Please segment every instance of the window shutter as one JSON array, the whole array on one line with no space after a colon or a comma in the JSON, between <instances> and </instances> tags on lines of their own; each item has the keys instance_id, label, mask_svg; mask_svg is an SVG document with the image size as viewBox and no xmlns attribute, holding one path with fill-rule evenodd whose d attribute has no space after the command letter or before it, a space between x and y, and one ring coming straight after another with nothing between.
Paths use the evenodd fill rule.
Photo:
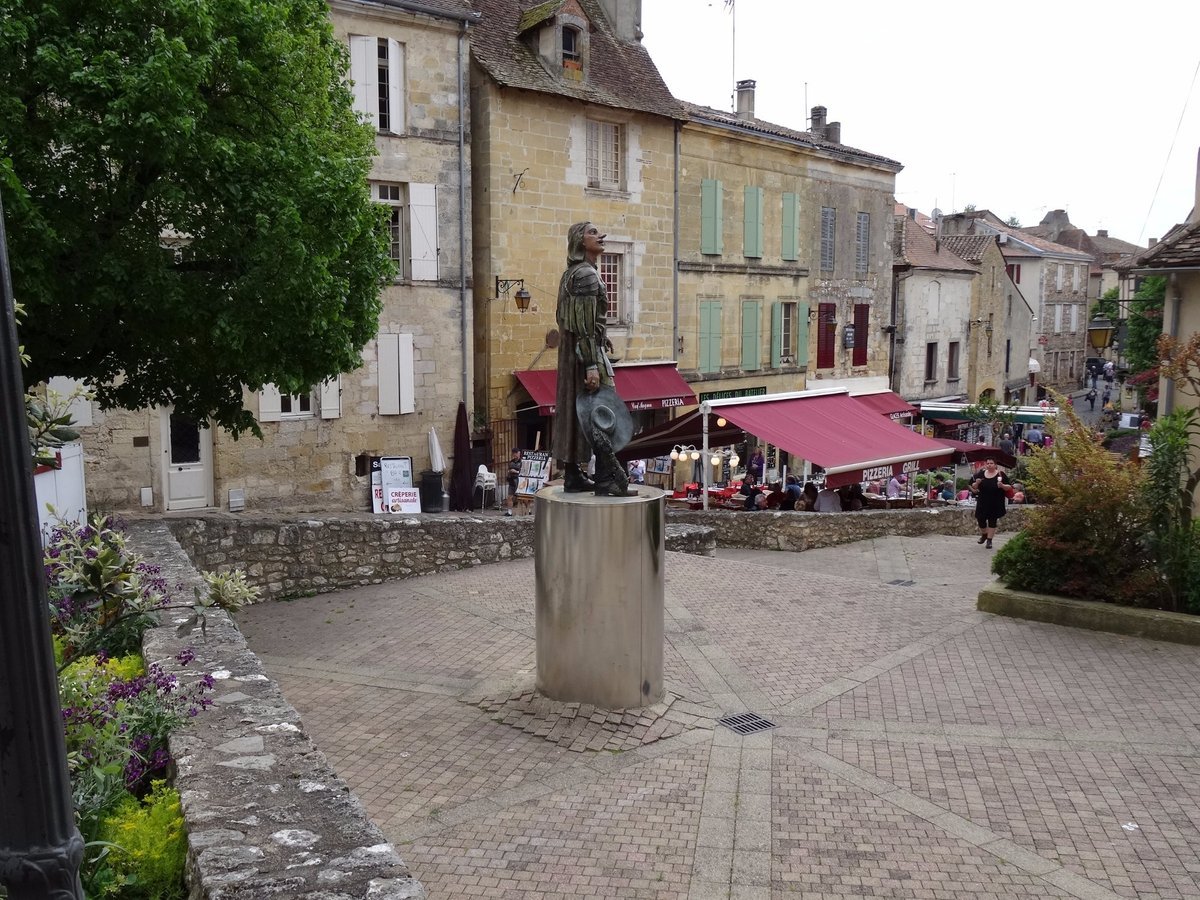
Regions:
<instances>
[{"instance_id":1,"label":"window shutter","mask_svg":"<svg viewBox=\"0 0 1200 900\"><path fill-rule=\"evenodd\" d=\"M388 91L390 130L396 133L404 133L406 124L405 119L406 105L404 91L404 45L393 39L388 39Z\"/></svg>"},{"instance_id":2,"label":"window shutter","mask_svg":"<svg viewBox=\"0 0 1200 900\"><path fill-rule=\"evenodd\" d=\"M720 181L712 179L702 179L702 222L701 251L705 254L719 254L723 253L722 234L722 186Z\"/></svg>"},{"instance_id":3,"label":"window shutter","mask_svg":"<svg viewBox=\"0 0 1200 900\"><path fill-rule=\"evenodd\" d=\"M793 193L784 193L782 201L782 223L781 258L786 261L794 261L798 259L798 208L797 195Z\"/></svg>"},{"instance_id":4,"label":"window shutter","mask_svg":"<svg viewBox=\"0 0 1200 900\"><path fill-rule=\"evenodd\" d=\"M438 255L436 189L432 184L411 183L409 187L410 238L411 252L411 280L416 281L432 281L438 279Z\"/></svg>"},{"instance_id":5,"label":"window shutter","mask_svg":"<svg viewBox=\"0 0 1200 900\"><path fill-rule=\"evenodd\" d=\"M746 371L754 371L762 368L761 353L761 340L760 323L761 301L747 301L742 303L742 369Z\"/></svg>"},{"instance_id":6,"label":"window shutter","mask_svg":"<svg viewBox=\"0 0 1200 900\"><path fill-rule=\"evenodd\" d=\"M277 386L273 384L267 384L259 391L259 409L258 422L264 422L281 421L281 405L280 392Z\"/></svg>"},{"instance_id":7,"label":"window shutter","mask_svg":"<svg viewBox=\"0 0 1200 900\"><path fill-rule=\"evenodd\" d=\"M377 39L367 36L351 35L350 40L353 107L355 111L377 126L378 89L377 84L377 76L372 70L377 61Z\"/></svg>"},{"instance_id":8,"label":"window shutter","mask_svg":"<svg viewBox=\"0 0 1200 900\"><path fill-rule=\"evenodd\" d=\"M856 241L856 275L861 277L867 275L869 270L870 214L865 212L859 212L857 216Z\"/></svg>"},{"instance_id":9,"label":"window shutter","mask_svg":"<svg viewBox=\"0 0 1200 900\"><path fill-rule=\"evenodd\" d=\"M335 419L341 416L341 376L337 375L322 382L319 387L320 415L322 419Z\"/></svg>"},{"instance_id":10,"label":"window shutter","mask_svg":"<svg viewBox=\"0 0 1200 900\"><path fill-rule=\"evenodd\" d=\"M818 328L817 368L833 368L835 361L835 348L834 341L836 334L836 304L830 303L819 303L818 308L817 324Z\"/></svg>"},{"instance_id":11,"label":"window shutter","mask_svg":"<svg viewBox=\"0 0 1200 900\"><path fill-rule=\"evenodd\" d=\"M863 366L867 365L868 343L868 332L870 308L870 304L856 304L854 308L855 344L852 353L852 366Z\"/></svg>"},{"instance_id":12,"label":"window shutter","mask_svg":"<svg viewBox=\"0 0 1200 900\"><path fill-rule=\"evenodd\" d=\"M807 366L809 361L809 306L805 303L797 303L795 318L795 361L798 366Z\"/></svg>"},{"instance_id":13,"label":"window shutter","mask_svg":"<svg viewBox=\"0 0 1200 900\"><path fill-rule=\"evenodd\" d=\"M774 301L771 305L771 367L777 369L781 366L782 348L783 314L783 303Z\"/></svg>"},{"instance_id":14,"label":"window shutter","mask_svg":"<svg viewBox=\"0 0 1200 900\"><path fill-rule=\"evenodd\" d=\"M415 410L413 334L380 333L377 337L379 409L380 415L391 415L411 413Z\"/></svg>"},{"instance_id":15,"label":"window shutter","mask_svg":"<svg viewBox=\"0 0 1200 900\"><path fill-rule=\"evenodd\" d=\"M763 254L762 246L763 242L763 188L746 185L744 189L744 256L750 258L761 258Z\"/></svg>"},{"instance_id":16,"label":"window shutter","mask_svg":"<svg viewBox=\"0 0 1200 900\"><path fill-rule=\"evenodd\" d=\"M1077 305L1071 305L1071 333L1073 334L1078 332L1079 311L1080 307Z\"/></svg>"},{"instance_id":17,"label":"window shutter","mask_svg":"<svg viewBox=\"0 0 1200 900\"><path fill-rule=\"evenodd\" d=\"M1055 307L1055 316L1054 329L1055 333L1062 333L1063 317L1063 304L1057 304Z\"/></svg>"},{"instance_id":18,"label":"window shutter","mask_svg":"<svg viewBox=\"0 0 1200 900\"><path fill-rule=\"evenodd\" d=\"M700 371L705 372L716 372L720 370L721 364L721 302L709 301L700 303L701 332L700 337Z\"/></svg>"}]
</instances>

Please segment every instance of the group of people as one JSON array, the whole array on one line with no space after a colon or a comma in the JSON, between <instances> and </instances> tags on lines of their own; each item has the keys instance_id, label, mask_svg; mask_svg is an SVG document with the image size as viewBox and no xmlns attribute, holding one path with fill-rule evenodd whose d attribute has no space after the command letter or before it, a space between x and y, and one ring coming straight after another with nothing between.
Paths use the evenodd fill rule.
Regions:
<instances>
[{"instance_id":1,"label":"group of people","mask_svg":"<svg viewBox=\"0 0 1200 900\"><path fill-rule=\"evenodd\" d=\"M835 488L823 486L819 489L814 482L808 482L802 488L796 475L788 475L785 483L766 486L760 485L748 471L739 488L739 494L744 497L743 508L749 510L777 509L783 511L843 512L861 510L866 505L862 484L853 484Z\"/></svg>"}]
</instances>

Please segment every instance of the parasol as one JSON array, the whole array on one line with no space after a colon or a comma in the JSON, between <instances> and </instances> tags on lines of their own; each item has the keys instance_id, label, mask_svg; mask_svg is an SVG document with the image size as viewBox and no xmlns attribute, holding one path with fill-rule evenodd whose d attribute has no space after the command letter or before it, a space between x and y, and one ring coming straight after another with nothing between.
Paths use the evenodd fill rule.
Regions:
<instances>
[{"instance_id":1,"label":"parasol","mask_svg":"<svg viewBox=\"0 0 1200 900\"><path fill-rule=\"evenodd\" d=\"M469 428L465 403L460 401L457 412L453 444L453 465L450 488L451 502L451 509L458 511L469 511L472 507L473 501L475 473L471 471L471 453Z\"/></svg>"},{"instance_id":2,"label":"parasol","mask_svg":"<svg viewBox=\"0 0 1200 900\"><path fill-rule=\"evenodd\" d=\"M428 434L430 465L431 470L438 473L444 472L446 468L446 462L435 429L431 427Z\"/></svg>"}]
</instances>

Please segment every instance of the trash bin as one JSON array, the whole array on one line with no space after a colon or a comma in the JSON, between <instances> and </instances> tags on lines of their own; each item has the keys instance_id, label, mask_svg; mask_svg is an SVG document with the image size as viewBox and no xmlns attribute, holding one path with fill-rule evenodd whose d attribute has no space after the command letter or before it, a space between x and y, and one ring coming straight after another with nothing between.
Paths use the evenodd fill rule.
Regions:
<instances>
[{"instance_id":1,"label":"trash bin","mask_svg":"<svg viewBox=\"0 0 1200 900\"><path fill-rule=\"evenodd\" d=\"M420 472L420 479L419 490L421 502L421 509L423 513L442 512L442 497L443 489L441 473L430 470Z\"/></svg>"}]
</instances>

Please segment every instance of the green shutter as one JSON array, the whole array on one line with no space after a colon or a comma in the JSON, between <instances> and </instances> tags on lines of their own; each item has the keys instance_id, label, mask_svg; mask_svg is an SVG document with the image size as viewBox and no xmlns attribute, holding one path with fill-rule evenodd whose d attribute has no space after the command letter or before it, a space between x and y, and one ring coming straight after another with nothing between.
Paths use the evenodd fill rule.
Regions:
<instances>
[{"instance_id":1,"label":"green shutter","mask_svg":"<svg viewBox=\"0 0 1200 900\"><path fill-rule=\"evenodd\" d=\"M779 302L773 302L771 306L771 367L777 369L781 366L783 319L783 304Z\"/></svg>"},{"instance_id":2,"label":"green shutter","mask_svg":"<svg viewBox=\"0 0 1200 900\"><path fill-rule=\"evenodd\" d=\"M701 372L719 372L721 364L721 303L716 301L708 301L699 303L700 321L699 354L699 368Z\"/></svg>"},{"instance_id":3,"label":"green shutter","mask_svg":"<svg viewBox=\"0 0 1200 900\"><path fill-rule=\"evenodd\" d=\"M796 312L795 334L796 348L795 353L797 366L807 366L809 361L809 306L805 303L797 303Z\"/></svg>"},{"instance_id":4,"label":"green shutter","mask_svg":"<svg viewBox=\"0 0 1200 900\"><path fill-rule=\"evenodd\" d=\"M798 259L798 225L799 221L797 195L793 193L784 193L782 201L782 227L781 258L786 261L794 261Z\"/></svg>"},{"instance_id":5,"label":"green shutter","mask_svg":"<svg viewBox=\"0 0 1200 900\"><path fill-rule=\"evenodd\" d=\"M744 256L750 258L761 258L763 254L763 189L759 187L746 186L744 190Z\"/></svg>"},{"instance_id":6,"label":"green shutter","mask_svg":"<svg viewBox=\"0 0 1200 900\"><path fill-rule=\"evenodd\" d=\"M702 224L701 253L718 255L723 252L722 231L722 186L720 180L702 179Z\"/></svg>"},{"instance_id":7,"label":"green shutter","mask_svg":"<svg viewBox=\"0 0 1200 900\"><path fill-rule=\"evenodd\" d=\"M742 305L742 369L746 371L754 371L762 368L761 353L761 334L760 329L761 301L744 301Z\"/></svg>"}]
</instances>

